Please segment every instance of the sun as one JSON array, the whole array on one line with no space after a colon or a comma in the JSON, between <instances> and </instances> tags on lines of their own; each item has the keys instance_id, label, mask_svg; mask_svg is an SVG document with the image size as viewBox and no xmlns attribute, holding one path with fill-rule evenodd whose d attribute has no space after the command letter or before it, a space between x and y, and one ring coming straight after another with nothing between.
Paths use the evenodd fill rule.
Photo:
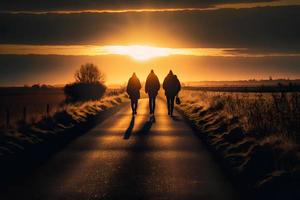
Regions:
<instances>
[{"instance_id":1,"label":"sun","mask_svg":"<svg viewBox=\"0 0 300 200\"><path fill-rule=\"evenodd\" d=\"M167 48L163 48L150 46L144 45L129 45L127 46L106 46L105 49L108 52L112 54L127 55L131 57L136 60L140 61L144 61L157 57L161 57L168 56L172 54L171 49Z\"/></svg>"}]
</instances>

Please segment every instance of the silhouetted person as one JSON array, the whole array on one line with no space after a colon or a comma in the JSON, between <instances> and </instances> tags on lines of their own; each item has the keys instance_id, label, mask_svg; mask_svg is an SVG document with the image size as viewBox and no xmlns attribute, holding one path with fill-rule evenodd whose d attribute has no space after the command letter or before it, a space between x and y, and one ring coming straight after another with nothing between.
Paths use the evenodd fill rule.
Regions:
<instances>
[{"instance_id":1,"label":"silhouetted person","mask_svg":"<svg viewBox=\"0 0 300 200\"><path fill-rule=\"evenodd\" d=\"M173 116L174 104L175 98L178 94L181 89L181 85L179 80L178 80L177 76L173 74L172 70L171 69L169 73L164 80L163 85L164 91L165 89L165 94L167 99L168 115Z\"/></svg>"},{"instance_id":2,"label":"silhouetted person","mask_svg":"<svg viewBox=\"0 0 300 200\"><path fill-rule=\"evenodd\" d=\"M127 92L131 100L132 113L133 115L137 114L138 100L140 98L140 94L141 84L135 73L134 72L132 76L129 80L127 86Z\"/></svg>"},{"instance_id":3,"label":"silhouetted person","mask_svg":"<svg viewBox=\"0 0 300 200\"><path fill-rule=\"evenodd\" d=\"M160 83L158 78L155 74L153 70L151 70L151 71L147 78L145 88L145 92L148 94L149 98L149 102L150 114L153 115L154 115L155 109L155 103L156 97L160 88Z\"/></svg>"}]
</instances>

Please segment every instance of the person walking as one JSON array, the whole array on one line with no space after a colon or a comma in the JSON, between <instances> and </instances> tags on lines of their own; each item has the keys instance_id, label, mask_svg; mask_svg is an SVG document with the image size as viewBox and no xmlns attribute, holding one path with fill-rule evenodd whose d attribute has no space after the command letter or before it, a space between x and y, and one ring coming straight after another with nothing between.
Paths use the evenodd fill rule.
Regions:
<instances>
[{"instance_id":1,"label":"person walking","mask_svg":"<svg viewBox=\"0 0 300 200\"><path fill-rule=\"evenodd\" d=\"M158 92L160 88L160 83L158 78L152 69L151 71L147 78L145 86L145 91L148 95L149 99L149 103L150 115L152 115L152 117L154 117L155 107L155 102Z\"/></svg>"},{"instance_id":2,"label":"person walking","mask_svg":"<svg viewBox=\"0 0 300 200\"><path fill-rule=\"evenodd\" d=\"M134 72L132 76L129 80L127 86L127 92L130 98L131 102L132 114L135 115L137 114L138 102L139 97L140 99L140 94L141 84L138 78Z\"/></svg>"},{"instance_id":3,"label":"person walking","mask_svg":"<svg viewBox=\"0 0 300 200\"><path fill-rule=\"evenodd\" d=\"M178 80L177 76L173 74L172 70L171 69L169 73L164 80L163 84L163 88L165 91L165 95L167 100L168 114L168 115L173 116L174 106L175 97L176 97L181 89L181 85L179 80Z\"/></svg>"}]
</instances>

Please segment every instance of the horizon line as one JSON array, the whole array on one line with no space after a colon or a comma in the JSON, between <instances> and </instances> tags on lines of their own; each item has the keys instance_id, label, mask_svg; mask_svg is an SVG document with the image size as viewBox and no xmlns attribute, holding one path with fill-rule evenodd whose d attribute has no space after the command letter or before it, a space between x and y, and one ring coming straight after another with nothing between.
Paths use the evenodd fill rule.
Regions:
<instances>
[{"instance_id":1,"label":"horizon line","mask_svg":"<svg viewBox=\"0 0 300 200\"><path fill-rule=\"evenodd\" d=\"M206 80L192 81L194 80L188 81L183 81L180 83L185 84L197 83L208 82L249 82L253 82L270 81L274 82L279 81L300 81L300 77L298 78L285 78L281 77L283 78L275 78L271 80L269 79L254 79L256 78L250 79L242 79L224 80ZM31 88L31 86L36 85L40 85L40 86L44 85L56 88L62 87L67 84L70 84L68 83L58 83L52 84L42 83L38 83L28 84L24 83L23 85L0 85L0 88L4 88L17 87L25 88L27 87ZM123 83L119 83L111 82L113 83L104 84L107 86L121 86L125 84ZM143 81L142 82L143 84Z\"/></svg>"}]
</instances>

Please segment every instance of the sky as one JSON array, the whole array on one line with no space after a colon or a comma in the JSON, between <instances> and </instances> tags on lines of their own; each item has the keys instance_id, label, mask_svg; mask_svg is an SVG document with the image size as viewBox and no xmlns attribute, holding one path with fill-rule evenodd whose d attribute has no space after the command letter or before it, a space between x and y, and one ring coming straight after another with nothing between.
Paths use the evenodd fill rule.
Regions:
<instances>
[{"instance_id":1,"label":"sky","mask_svg":"<svg viewBox=\"0 0 300 200\"><path fill-rule=\"evenodd\" d=\"M106 76L107 84L125 83L134 71L143 81L152 68L162 80L171 68L182 81L227 80L266 79L270 76L274 78L288 78L293 79L300 78L300 0L154 0L75 0L71 2L67 0L0 0L0 86L11 86L28 85L37 83L46 84L63 84L72 82L75 70L85 63L95 63Z\"/></svg>"}]
</instances>

